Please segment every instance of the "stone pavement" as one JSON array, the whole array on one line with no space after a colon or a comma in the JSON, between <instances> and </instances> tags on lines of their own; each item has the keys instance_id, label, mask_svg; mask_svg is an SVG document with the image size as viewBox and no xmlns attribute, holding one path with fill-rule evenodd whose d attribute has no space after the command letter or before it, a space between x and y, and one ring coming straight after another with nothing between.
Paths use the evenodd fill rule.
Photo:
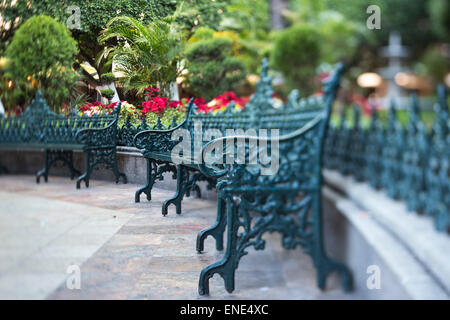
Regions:
<instances>
[{"instance_id":1,"label":"stone pavement","mask_svg":"<svg viewBox=\"0 0 450 320\"><path fill-rule=\"evenodd\" d=\"M322 292L316 287L315 272L310 259L299 250L287 251L281 248L279 235L266 235L266 248L263 252L250 250L250 254L242 259L236 275L236 290L231 295L224 290L222 279L217 274L211 281L211 297L202 297L197 294L198 277L203 268L219 259L223 253L215 251L213 238L206 239L204 254L198 254L195 249L196 233L215 222L215 202L191 198L183 200L183 215L176 215L174 208L170 208L168 217L161 216L161 203L175 192L154 188L152 202L134 203L134 193L138 186L131 184L125 185L102 181L92 181L89 189L76 190L74 182L67 178L49 177L49 183L37 185L33 176L16 176L8 175L0 177L0 298L13 299L252 299L346 299L355 298L354 294L344 294L340 289L338 276L333 275L328 280L328 289ZM71 265L79 265L81 272L81 290L71 290L66 286L67 268Z\"/></svg>"}]
</instances>

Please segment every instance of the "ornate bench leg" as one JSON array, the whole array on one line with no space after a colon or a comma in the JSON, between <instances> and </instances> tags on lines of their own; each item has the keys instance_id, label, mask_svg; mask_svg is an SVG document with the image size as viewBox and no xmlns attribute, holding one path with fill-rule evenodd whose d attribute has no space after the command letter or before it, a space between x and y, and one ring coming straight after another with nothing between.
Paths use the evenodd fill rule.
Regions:
<instances>
[{"instance_id":1,"label":"ornate bench leg","mask_svg":"<svg viewBox=\"0 0 450 320\"><path fill-rule=\"evenodd\" d=\"M71 176L71 180L72 180L77 176L81 175L81 172L74 167L73 156L73 151L67 151L67 165L69 168Z\"/></svg>"},{"instance_id":2,"label":"ornate bench leg","mask_svg":"<svg viewBox=\"0 0 450 320\"><path fill-rule=\"evenodd\" d=\"M197 243L196 247L198 252L201 253L204 249L204 242L206 238L210 235L216 240L216 249L219 251L223 250L223 235L225 230L226 224L226 215L224 211L225 209L225 201L219 194L218 198L217 217L215 224L210 227L200 231L197 237Z\"/></svg>"},{"instance_id":3,"label":"ornate bench leg","mask_svg":"<svg viewBox=\"0 0 450 320\"><path fill-rule=\"evenodd\" d=\"M200 275L198 291L200 295L209 295L209 279L213 277L217 273L224 279L225 285L225 289L230 293L234 291L235 285L235 272L240 258L243 254L238 249L238 236L237 234L239 226L239 220L237 216L237 210L236 206L231 199L227 198L226 203L226 211L228 228L227 233L227 247L223 259L203 269Z\"/></svg>"},{"instance_id":4,"label":"ornate bench leg","mask_svg":"<svg viewBox=\"0 0 450 320\"><path fill-rule=\"evenodd\" d=\"M190 183L190 185L186 193L186 197L190 197L190 193L191 191L196 193L197 194L197 198L201 199L202 197L201 190L197 182L200 181L205 178L203 175L203 174L197 172L192 175L192 183Z\"/></svg>"},{"instance_id":5,"label":"ornate bench leg","mask_svg":"<svg viewBox=\"0 0 450 320\"><path fill-rule=\"evenodd\" d=\"M147 176L146 181L146 185L136 191L135 196L135 202L138 203L140 202L140 195L145 192L148 201L151 201L151 192L153 185L155 181L155 177L157 172L157 165L155 161L149 158L145 158L147 166L146 171Z\"/></svg>"},{"instance_id":6,"label":"ornate bench leg","mask_svg":"<svg viewBox=\"0 0 450 320\"><path fill-rule=\"evenodd\" d=\"M319 196L315 196L313 201L314 219L313 226L314 230L313 243L313 251L311 254L313 261L317 271L317 277L318 287L323 290L326 288L326 280L329 274L335 271L340 273L343 290L347 292L352 290L353 286L353 282L351 272L344 264L333 259L327 256L323 244L322 226L321 205L321 198L319 193Z\"/></svg>"},{"instance_id":7,"label":"ornate bench leg","mask_svg":"<svg viewBox=\"0 0 450 320\"><path fill-rule=\"evenodd\" d=\"M170 204L174 204L176 207L176 212L177 214L181 214L181 204L186 191L186 183L189 177L188 178L188 173L186 168L185 167L181 165L177 165L177 188L175 196L167 200L163 203L162 209L162 213L164 216L168 214L168 208Z\"/></svg>"},{"instance_id":8,"label":"ornate bench leg","mask_svg":"<svg viewBox=\"0 0 450 320\"><path fill-rule=\"evenodd\" d=\"M75 176L82 174L77 170L76 170L73 164L73 151L69 150L45 150L44 157L44 168L37 173L37 178L36 180L38 184L40 181L40 177L43 175L45 182L48 182L48 176L50 168L58 162L62 162L63 166L67 166L70 171L70 176L73 181Z\"/></svg>"},{"instance_id":9,"label":"ornate bench leg","mask_svg":"<svg viewBox=\"0 0 450 320\"><path fill-rule=\"evenodd\" d=\"M206 177L202 174L198 172L193 171L189 169L187 169L188 172L192 172L192 173L188 178L186 181L186 189L185 194L188 198L189 197L191 196L191 192L195 192L197 194L197 198L201 198L201 191L199 185L196 183L203 180L206 180Z\"/></svg>"},{"instance_id":10,"label":"ornate bench leg","mask_svg":"<svg viewBox=\"0 0 450 320\"><path fill-rule=\"evenodd\" d=\"M87 189L89 186L89 182L91 171L91 156L90 151L86 151L85 158L85 165L86 169L85 173L78 177L76 185L77 190L78 189L80 189L81 181L84 181Z\"/></svg>"},{"instance_id":11,"label":"ornate bench leg","mask_svg":"<svg viewBox=\"0 0 450 320\"><path fill-rule=\"evenodd\" d=\"M111 161L111 167L115 177L115 181L117 185L118 184L120 180L121 176L124 184L127 184L128 181L126 176L125 173L119 171L118 167L117 158L117 152L115 147L113 150L113 153Z\"/></svg>"},{"instance_id":12,"label":"ornate bench leg","mask_svg":"<svg viewBox=\"0 0 450 320\"><path fill-rule=\"evenodd\" d=\"M127 177L125 173L121 172L117 169L118 170L113 170L114 172L115 178L115 182L117 185L120 181L120 178L122 178L123 183L126 184L128 183L128 181Z\"/></svg>"},{"instance_id":13,"label":"ornate bench leg","mask_svg":"<svg viewBox=\"0 0 450 320\"><path fill-rule=\"evenodd\" d=\"M43 176L45 182L48 182L49 163L50 159L49 158L50 154L50 150L45 150L44 155L44 168L37 173L36 178L36 183L40 184L40 177Z\"/></svg>"}]
</instances>

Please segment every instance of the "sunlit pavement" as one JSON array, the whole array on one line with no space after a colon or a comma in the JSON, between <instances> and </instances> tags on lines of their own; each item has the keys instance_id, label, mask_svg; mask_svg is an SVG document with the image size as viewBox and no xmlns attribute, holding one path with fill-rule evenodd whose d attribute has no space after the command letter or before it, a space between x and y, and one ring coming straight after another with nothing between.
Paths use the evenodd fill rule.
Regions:
<instances>
[{"instance_id":1,"label":"sunlit pavement","mask_svg":"<svg viewBox=\"0 0 450 320\"><path fill-rule=\"evenodd\" d=\"M195 249L196 233L215 222L216 204L212 201L193 198L184 199L182 215L177 215L172 206L167 217L161 215L161 203L175 192L154 188L152 201L148 202L143 195L141 203L134 203L134 192L139 186L131 184L124 185L103 181L92 181L89 189L76 190L74 180L58 177L50 177L48 183L36 184L34 176L17 176L7 175L0 177L0 298L7 299L213 299L346 299L354 297L341 291L337 277L333 275L329 278L326 292L322 292L316 287L315 272L309 257L302 254L301 250L288 251L281 249L279 235L266 235L267 242L265 251L249 250L250 254L242 259L236 275L236 289L231 295L224 290L222 279L217 274L211 281L211 296L202 298L197 292L198 279L201 269L221 258L223 252L216 252L213 238L206 239L204 254L198 254ZM73 268L79 267L81 289L69 289L66 282L74 276Z\"/></svg>"}]
</instances>

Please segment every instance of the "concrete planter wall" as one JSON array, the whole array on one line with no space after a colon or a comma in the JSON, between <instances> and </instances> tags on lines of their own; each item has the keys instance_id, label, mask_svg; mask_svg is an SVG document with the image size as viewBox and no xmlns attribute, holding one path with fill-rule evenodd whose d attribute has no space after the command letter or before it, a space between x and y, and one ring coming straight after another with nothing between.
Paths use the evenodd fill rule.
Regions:
<instances>
[{"instance_id":1,"label":"concrete planter wall","mask_svg":"<svg viewBox=\"0 0 450 320\"><path fill-rule=\"evenodd\" d=\"M7 168L10 174L35 174L43 168L44 159L44 155L43 151L29 150L2 150L0 153L0 164ZM118 160L119 170L126 173L129 183L143 185L146 183L146 162L139 150L135 148L125 147L118 147ZM176 182L172 178L171 173L166 173L164 181L157 181L155 186L175 192L176 186ZM114 181L114 177L111 171L103 169L93 171L91 178L93 179L109 181ZM74 152L74 166L83 173L85 169L84 156L82 152ZM69 169L58 166L50 169L50 175L69 177ZM199 183L202 190L202 197L206 199L216 199L216 193L205 188L206 183L203 182Z\"/></svg>"}]
</instances>

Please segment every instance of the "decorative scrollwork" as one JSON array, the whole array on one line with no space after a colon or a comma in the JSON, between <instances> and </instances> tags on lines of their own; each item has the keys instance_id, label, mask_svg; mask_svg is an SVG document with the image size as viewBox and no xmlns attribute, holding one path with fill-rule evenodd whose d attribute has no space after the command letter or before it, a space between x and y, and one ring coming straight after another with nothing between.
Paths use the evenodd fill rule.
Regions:
<instances>
[{"instance_id":1,"label":"decorative scrollwork","mask_svg":"<svg viewBox=\"0 0 450 320\"><path fill-rule=\"evenodd\" d=\"M390 197L405 200L409 209L424 213L433 217L437 229L446 231L450 230L450 173L450 127L446 88L441 85L438 89L438 98L435 107L435 119L431 131L427 129L421 118L420 109L417 94L412 93L409 111L409 120L404 127L397 117L393 104L385 127L377 117L377 112L373 108L370 126L366 129L351 129L351 135L346 135L349 126L342 117L341 123L330 130L327 138L326 149L326 166L332 169L337 169L344 173L344 166L355 167L352 174L356 176L357 171L365 173L357 180L366 180L375 188L383 187ZM357 151L352 147L360 135L364 146ZM340 150L336 150L337 141L345 135L350 143L339 143Z\"/></svg>"},{"instance_id":2,"label":"decorative scrollwork","mask_svg":"<svg viewBox=\"0 0 450 320\"><path fill-rule=\"evenodd\" d=\"M120 102L110 114L94 115L90 118L86 115L80 116L73 111L67 115L54 113L50 110L42 96L41 92L38 90L35 98L25 112L19 116L0 119L0 143L15 146L25 146L40 149L55 149L70 152L74 149L83 149L86 154L86 172L77 182L78 187L80 179L85 180L87 186L91 171L101 163L112 169L116 177L116 182L120 176L126 181L126 176L117 170L116 148L118 135L117 130L117 122L121 107ZM46 158L50 158L38 176L43 175L47 181L48 169L56 162L53 153L46 154ZM58 157L65 160L61 153ZM73 178L73 172L71 168L71 175Z\"/></svg>"}]
</instances>

